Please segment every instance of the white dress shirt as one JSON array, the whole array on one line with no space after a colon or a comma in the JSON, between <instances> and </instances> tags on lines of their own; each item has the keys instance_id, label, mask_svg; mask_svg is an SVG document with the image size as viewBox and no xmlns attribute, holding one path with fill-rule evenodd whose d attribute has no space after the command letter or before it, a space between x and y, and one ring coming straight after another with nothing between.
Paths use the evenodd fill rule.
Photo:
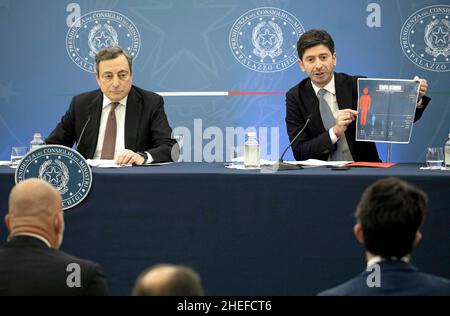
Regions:
<instances>
[{"instance_id":1,"label":"white dress shirt","mask_svg":"<svg viewBox=\"0 0 450 316\"><path fill-rule=\"evenodd\" d=\"M117 130L114 158L116 158L119 153L125 149L125 127L126 105L128 96L119 101L120 104L116 107L115 114L116 114ZM100 123L99 132L96 150L93 159L101 159L101 154L107 121L108 117L111 107L111 100L107 96L103 94L103 101L101 118Z\"/></svg>"},{"instance_id":2,"label":"white dress shirt","mask_svg":"<svg viewBox=\"0 0 450 316\"><path fill-rule=\"evenodd\" d=\"M126 107L128 95L126 97L119 101L119 104L116 108L115 112L116 116L117 130L116 143L115 147L114 160L125 148L125 127ZM101 155L108 116L111 108L111 100L107 96L103 94L103 100L102 111L99 130L99 134L97 142L97 147L93 157L93 159L101 159ZM144 153L148 156L147 157L146 163L149 164L153 162L153 157L147 152Z\"/></svg>"},{"instance_id":3,"label":"white dress shirt","mask_svg":"<svg viewBox=\"0 0 450 316\"><path fill-rule=\"evenodd\" d=\"M368 260L367 263L367 267L371 266L372 265L380 263L380 262L388 260L379 256L375 256ZM389 260L400 260L404 262L409 263L410 261L410 257L411 256L407 255L401 258L390 258Z\"/></svg>"}]
</instances>

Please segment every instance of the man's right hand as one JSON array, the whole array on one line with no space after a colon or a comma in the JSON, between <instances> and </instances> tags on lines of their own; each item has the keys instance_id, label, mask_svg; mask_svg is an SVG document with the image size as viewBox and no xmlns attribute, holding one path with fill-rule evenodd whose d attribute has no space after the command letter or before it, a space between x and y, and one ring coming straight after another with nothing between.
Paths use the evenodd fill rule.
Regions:
<instances>
[{"instance_id":1,"label":"man's right hand","mask_svg":"<svg viewBox=\"0 0 450 316\"><path fill-rule=\"evenodd\" d=\"M358 112L354 110L350 109L346 109L342 110L339 110L338 115L336 119L336 124L333 128L333 130L335 134L338 138L345 132L349 124L356 120L356 119Z\"/></svg>"}]
</instances>

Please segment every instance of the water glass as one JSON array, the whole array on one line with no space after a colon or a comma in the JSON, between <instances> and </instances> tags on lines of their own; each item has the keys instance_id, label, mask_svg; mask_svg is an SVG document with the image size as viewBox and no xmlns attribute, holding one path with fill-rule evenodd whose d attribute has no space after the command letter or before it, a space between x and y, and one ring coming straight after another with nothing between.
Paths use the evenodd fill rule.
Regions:
<instances>
[{"instance_id":1,"label":"water glass","mask_svg":"<svg viewBox=\"0 0 450 316\"><path fill-rule=\"evenodd\" d=\"M28 151L28 147L12 147L11 154L11 165L13 166L17 166L22 158L26 155Z\"/></svg>"},{"instance_id":2,"label":"water glass","mask_svg":"<svg viewBox=\"0 0 450 316\"><path fill-rule=\"evenodd\" d=\"M440 169L443 165L444 158L443 149L440 147L429 147L427 148L426 161L427 166L431 169Z\"/></svg>"},{"instance_id":3,"label":"water glass","mask_svg":"<svg viewBox=\"0 0 450 316\"><path fill-rule=\"evenodd\" d=\"M184 150L183 152L184 139L184 135L182 134L178 134L180 135L174 135L173 138L177 143L172 148L171 157L172 155L172 160L176 162L180 162L183 161L183 156Z\"/></svg>"}]
</instances>

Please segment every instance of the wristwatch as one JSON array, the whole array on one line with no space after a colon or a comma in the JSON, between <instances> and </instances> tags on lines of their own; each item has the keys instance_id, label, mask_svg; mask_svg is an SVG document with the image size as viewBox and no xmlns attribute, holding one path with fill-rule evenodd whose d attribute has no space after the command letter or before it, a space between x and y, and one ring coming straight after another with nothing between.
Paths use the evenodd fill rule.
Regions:
<instances>
[{"instance_id":1,"label":"wristwatch","mask_svg":"<svg viewBox=\"0 0 450 316\"><path fill-rule=\"evenodd\" d=\"M137 152L137 154L138 154L144 158L144 160L143 164L144 164L146 163L148 159L148 155L144 152Z\"/></svg>"}]
</instances>

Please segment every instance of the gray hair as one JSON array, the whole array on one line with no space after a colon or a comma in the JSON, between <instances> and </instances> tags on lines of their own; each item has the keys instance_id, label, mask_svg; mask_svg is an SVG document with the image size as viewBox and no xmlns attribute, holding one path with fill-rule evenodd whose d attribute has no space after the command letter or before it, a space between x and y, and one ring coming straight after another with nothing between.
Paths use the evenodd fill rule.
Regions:
<instances>
[{"instance_id":1,"label":"gray hair","mask_svg":"<svg viewBox=\"0 0 450 316\"><path fill-rule=\"evenodd\" d=\"M95 61L95 66L96 74L99 75L99 63L102 61L114 59L120 56L120 55L124 55L127 59L130 71L131 74L132 72L132 57L126 53L123 49L118 46L111 46L105 48L101 50L96 54Z\"/></svg>"}]
</instances>

